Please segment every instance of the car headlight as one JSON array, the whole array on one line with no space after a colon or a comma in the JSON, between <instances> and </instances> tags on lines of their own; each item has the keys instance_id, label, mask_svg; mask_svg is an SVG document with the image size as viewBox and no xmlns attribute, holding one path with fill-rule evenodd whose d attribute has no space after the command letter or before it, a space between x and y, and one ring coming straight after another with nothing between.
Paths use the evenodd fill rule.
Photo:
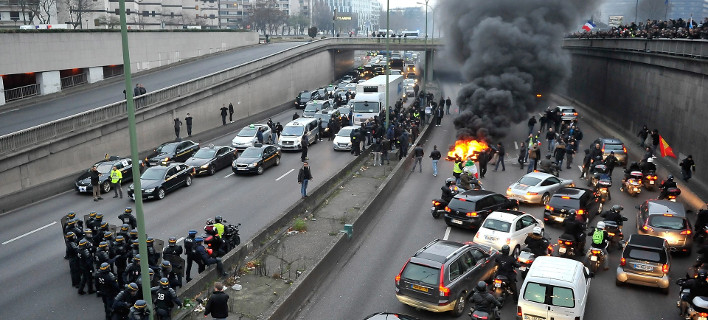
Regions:
<instances>
[{"instance_id":1,"label":"car headlight","mask_svg":"<svg viewBox=\"0 0 708 320\"><path fill-rule=\"evenodd\" d=\"M150 193L154 192L155 188L151 188L149 189L145 189L145 191L143 192Z\"/></svg>"},{"instance_id":2,"label":"car headlight","mask_svg":"<svg viewBox=\"0 0 708 320\"><path fill-rule=\"evenodd\" d=\"M251 168L258 166L257 165L257 163L252 163L247 166Z\"/></svg>"},{"instance_id":3,"label":"car headlight","mask_svg":"<svg viewBox=\"0 0 708 320\"><path fill-rule=\"evenodd\" d=\"M209 164L205 164L200 167L203 169L207 169L209 166Z\"/></svg>"}]
</instances>

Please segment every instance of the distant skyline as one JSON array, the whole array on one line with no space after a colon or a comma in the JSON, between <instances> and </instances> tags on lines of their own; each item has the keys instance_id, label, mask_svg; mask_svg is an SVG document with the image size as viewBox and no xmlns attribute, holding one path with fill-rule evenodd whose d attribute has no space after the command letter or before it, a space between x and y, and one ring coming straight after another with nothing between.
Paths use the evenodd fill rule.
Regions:
<instances>
[{"instance_id":1,"label":"distant skyline","mask_svg":"<svg viewBox=\"0 0 708 320\"><path fill-rule=\"evenodd\" d=\"M410 7L423 7L423 5L419 5L415 3L420 2L424 2L424 0L388 0L391 2L389 3L391 8ZM384 11L386 8L386 0L378 0L381 3L381 7ZM433 6L434 6L436 0L429 0L428 5Z\"/></svg>"}]
</instances>

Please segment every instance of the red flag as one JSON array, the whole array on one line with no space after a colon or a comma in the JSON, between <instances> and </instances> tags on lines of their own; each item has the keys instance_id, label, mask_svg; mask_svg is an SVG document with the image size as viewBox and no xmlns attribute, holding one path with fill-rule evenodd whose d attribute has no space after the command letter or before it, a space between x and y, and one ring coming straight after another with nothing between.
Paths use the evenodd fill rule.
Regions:
<instances>
[{"instance_id":1,"label":"red flag","mask_svg":"<svg viewBox=\"0 0 708 320\"><path fill-rule=\"evenodd\" d=\"M676 155L674 154L672 149L664 139L664 138L660 136L660 142L659 146L660 148L661 156L664 157L668 156L676 158Z\"/></svg>"}]
</instances>

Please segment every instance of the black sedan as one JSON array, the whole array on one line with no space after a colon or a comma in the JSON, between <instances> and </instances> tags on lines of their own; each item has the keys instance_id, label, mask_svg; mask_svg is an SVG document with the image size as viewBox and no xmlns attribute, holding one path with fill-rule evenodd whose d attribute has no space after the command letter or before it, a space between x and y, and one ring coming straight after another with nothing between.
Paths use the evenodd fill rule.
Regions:
<instances>
[{"instance_id":1,"label":"black sedan","mask_svg":"<svg viewBox=\"0 0 708 320\"><path fill-rule=\"evenodd\" d=\"M186 164L195 168L197 175L204 175L202 174L214 175L216 171L220 170L229 166L237 156L237 152L236 149L228 146L210 146L208 147L199 149L194 155L185 161Z\"/></svg>"},{"instance_id":2,"label":"black sedan","mask_svg":"<svg viewBox=\"0 0 708 320\"><path fill-rule=\"evenodd\" d=\"M279 148L272 145L262 145L246 148L242 153L232 164L232 169L235 174L248 173L252 173L263 174L265 169L272 166L276 166L280 164L281 152Z\"/></svg>"},{"instance_id":3,"label":"black sedan","mask_svg":"<svg viewBox=\"0 0 708 320\"><path fill-rule=\"evenodd\" d=\"M115 165L122 173L123 181L132 181L132 162L130 158L125 158L114 156L110 156L108 159L100 161L93 165L96 166L99 173L99 184L101 187L101 192L105 194L109 192L112 187L111 185L110 172ZM81 174L75 181L75 190L81 193L92 193L93 189L91 183L90 174L91 168Z\"/></svg>"},{"instance_id":4,"label":"black sedan","mask_svg":"<svg viewBox=\"0 0 708 320\"><path fill-rule=\"evenodd\" d=\"M200 148L198 144L190 140L183 140L185 141L172 142L168 142L161 145L154 149L152 153L146 157L145 161L148 165L152 166L170 162L184 162L194 154Z\"/></svg>"},{"instance_id":5,"label":"black sedan","mask_svg":"<svg viewBox=\"0 0 708 320\"><path fill-rule=\"evenodd\" d=\"M185 164L179 163L170 163L160 166L154 166L146 169L141 176L140 180L143 199L163 199L167 192L173 191L182 186L190 186L192 183L192 177L195 172L194 168ZM134 191L134 184L131 184L128 191L128 196L135 200Z\"/></svg>"}]
</instances>

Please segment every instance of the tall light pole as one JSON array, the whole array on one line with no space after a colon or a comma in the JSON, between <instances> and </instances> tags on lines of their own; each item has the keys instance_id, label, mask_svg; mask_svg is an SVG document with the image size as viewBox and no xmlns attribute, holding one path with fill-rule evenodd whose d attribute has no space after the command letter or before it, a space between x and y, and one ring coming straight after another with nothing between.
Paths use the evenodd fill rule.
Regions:
<instances>
[{"instance_id":1,"label":"tall light pole","mask_svg":"<svg viewBox=\"0 0 708 320\"><path fill-rule=\"evenodd\" d=\"M425 71L422 83L422 87L421 91L425 92L426 90L426 86L428 70L428 6L429 8L428 3L429 0L425 0L425 2L417 2L417 4L421 5L425 5L425 41L424 39L425 55L424 53L425 64L424 69Z\"/></svg>"},{"instance_id":2,"label":"tall light pole","mask_svg":"<svg viewBox=\"0 0 708 320\"><path fill-rule=\"evenodd\" d=\"M386 40L387 62L385 68L386 89L385 98L385 102L384 106L385 110L385 124L384 126L385 130L388 130L389 120L389 85L390 63L391 56L390 51L390 26L389 22L390 18L390 0L387 0L387 11L386 15L387 19L386 24Z\"/></svg>"},{"instance_id":3,"label":"tall light pole","mask_svg":"<svg viewBox=\"0 0 708 320\"><path fill-rule=\"evenodd\" d=\"M638 15L638 1L640 0L636 0L635 7L635 17L634 21L635 25L637 23Z\"/></svg>"}]
</instances>

